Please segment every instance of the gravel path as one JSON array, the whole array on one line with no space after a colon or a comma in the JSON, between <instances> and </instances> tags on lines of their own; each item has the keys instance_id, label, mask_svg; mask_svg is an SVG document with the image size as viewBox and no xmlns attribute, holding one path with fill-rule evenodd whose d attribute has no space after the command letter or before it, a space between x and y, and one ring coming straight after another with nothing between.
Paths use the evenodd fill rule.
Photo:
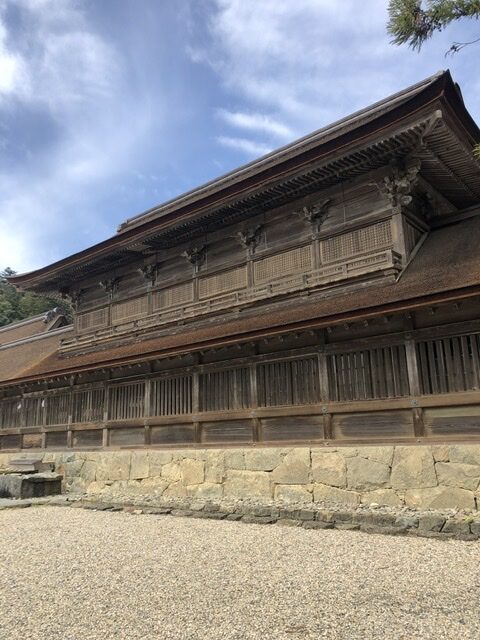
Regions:
<instances>
[{"instance_id":1,"label":"gravel path","mask_svg":"<svg viewBox=\"0 0 480 640\"><path fill-rule=\"evenodd\" d=\"M165 516L135 515L53 507L32 508L0 511L0 639L62 640L257 639L288 639L323 638L353 640L362 639L478 639L480 635L480 544L476 542L449 541L383 536L344 531L313 531L281 526L266 526Z\"/></svg>"}]
</instances>

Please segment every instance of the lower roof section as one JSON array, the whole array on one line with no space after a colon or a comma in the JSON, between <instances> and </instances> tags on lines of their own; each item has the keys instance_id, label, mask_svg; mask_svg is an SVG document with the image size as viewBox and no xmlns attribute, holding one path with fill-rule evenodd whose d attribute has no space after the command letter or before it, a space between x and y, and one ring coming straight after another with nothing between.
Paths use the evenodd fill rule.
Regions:
<instances>
[{"instance_id":1,"label":"lower roof section","mask_svg":"<svg viewBox=\"0 0 480 640\"><path fill-rule=\"evenodd\" d=\"M331 325L337 323L417 308L442 302L480 295L480 262L477 257L480 244L480 215L431 232L417 254L398 282L370 286L348 294L331 295L311 302L299 301L283 309L233 319L229 321L212 322L209 326L184 328L177 326L166 335L102 350L62 357L58 351L60 335L51 336L51 342L43 341L26 343L0 351L0 383L7 384L50 376L73 374L77 371L113 366L133 361L153 359L241 342L292 331Z\"/></svg>"}]
</instances>

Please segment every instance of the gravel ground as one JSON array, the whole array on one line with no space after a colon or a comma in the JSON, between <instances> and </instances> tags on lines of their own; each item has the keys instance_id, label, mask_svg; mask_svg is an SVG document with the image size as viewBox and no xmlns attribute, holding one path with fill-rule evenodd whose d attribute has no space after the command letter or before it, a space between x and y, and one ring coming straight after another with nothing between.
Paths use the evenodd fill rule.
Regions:
<instances>
[{"instance_id":1,"label":"gravel ground","mask_svg":"<svg viewBox=\"0 0 480 640\"><path fill-rule=\"evenodd\" d=\"M478 639L480 635L480 543L372 535L357 532L308 530L282 526L247 525L242 523L52 507L35 507L0 511L0 639L62 640L263 639L329 638L334 639Z\"/></svg>"}]
</instances>

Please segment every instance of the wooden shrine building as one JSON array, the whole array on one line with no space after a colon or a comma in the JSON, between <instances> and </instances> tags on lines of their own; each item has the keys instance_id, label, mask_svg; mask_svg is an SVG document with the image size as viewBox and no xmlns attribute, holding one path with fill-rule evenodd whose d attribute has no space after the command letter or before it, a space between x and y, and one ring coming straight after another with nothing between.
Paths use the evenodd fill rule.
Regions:
<instances>
[{"instance_id":1,"label":"wooden shrine building","mask_svg":"<svg viewBox=\"0 0 480 640\"><path fill-rule=\"evenodd\" d=\"M53 326L33 334L21 322L0 331L0 449L234 445L296 443L412 442L480 439L480 163L472 151L480 136L449 73L442 72L203 186L121 224L116 236L39 270L9 278L20 289L42 293L59 292L72 300L75 308L74 326Z\"/></svg>"}]
</instances>

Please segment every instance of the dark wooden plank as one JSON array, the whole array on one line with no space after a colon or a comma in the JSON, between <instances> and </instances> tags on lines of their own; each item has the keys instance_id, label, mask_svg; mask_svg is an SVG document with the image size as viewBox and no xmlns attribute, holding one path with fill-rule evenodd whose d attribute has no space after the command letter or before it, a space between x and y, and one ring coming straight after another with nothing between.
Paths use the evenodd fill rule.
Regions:
<instances>
[{"instance_id":1,"label":"dark wooden plank","mask_svg":"<svg viewBox=\"0 0 480 640\"><path fill-rule=\"evenodd\" d=\"M302 440L309 441L324 440L323 415L313 415L311 416L300 416L268 418L261 419L261 439L266 442L276 442L297 441Z\"/></svg>"},{"instance_id":2,"label":"dark wooden plank","mask_svg":"<svg viewBox=\"0 0 480 640\"><path fill-rule=\"evenodd\" d=\"M402 411L382 412L341 414L333 415L333 433L334 439L388 439L412 437L414 435L413 426L413 421L411 411Z\"/></svg>"}]
</instances>

